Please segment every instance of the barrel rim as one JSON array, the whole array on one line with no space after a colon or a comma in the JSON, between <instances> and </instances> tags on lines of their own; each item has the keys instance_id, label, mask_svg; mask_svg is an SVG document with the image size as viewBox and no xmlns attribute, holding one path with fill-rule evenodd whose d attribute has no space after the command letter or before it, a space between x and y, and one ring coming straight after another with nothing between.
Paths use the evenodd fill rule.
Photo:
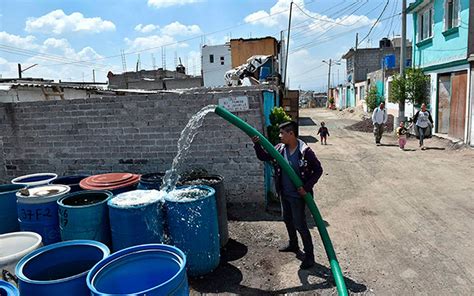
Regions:
<instances>
[{"instance_id":1,"label":"barrel rim","mask_svg":"<svg viewBox=\"0 0 474 296\"><path fill-rule=\"evenodd\" d=\"M14 184L23 184L31 186L34 186L40 184L47 184L52 181L58 177L58 175L54 173L35 173L33 174L29 174L17 177L11 180L11 183ZM44 181L26 182L21 182L22 179L41 176L47 176L47 175L51 176L51 178L43 180Z\"/></svg>"},{"instance_id":2,"label":"barrel rim","mask_svg":"<svg viewBox=\"0 0 474 296\"><path fill-rule=\"evenodd\" d=\"M79 278L87 274L91 269L75 275L69 277L53 280L43 281L37 280L33 280L26 277L23 272L24 267L28 261L42 254L58 248L68 247L73 246L90 246L95 247L101 251L102 251L103 257L99 262L108 256L109 256L110 252L109 248L104 244L100 242L91 240L70 240L56 243L42 247L30 253L21 259L17 264L15 268L15 273L19 280L27 283L39 285L47 285L52 284L61 283Z\"/></svg>"},{"instance_id":3,"label":"barrel rim","mask_svg":"<svg viewBox=\"0 0 474 296\"><path fill-rule=\"evenodd\" d=\"M24 184L1 184L0 187L0 195L4 194L15 193L19 190L27 188L28 186ZM2 188L10 188L8 187L12 187L17 189L13 189L2 191Z\"/></svg>"},{"instance_id":4,"label":"barrel rim","mask_svg":"<svg viewBox=\"0 0 474 296\"><path fill-rule=\"evenodd\" d=\"M79 174L77 175L69 175L59 176L55 179L49 182L51 183L48 184L68 185L69 187L70 185L75 186L77 185L78 186L81 180L86 178L89 177L90 177L90 175L84 174ZM73 183L65 184L59 182L63 180L68 178L76 178L80 179L77 183Z\"/></svg>"},{"instance_id":5,"label":"barrel rim","mask_svg":"<svg viewBox=\"0 0 474 296\"><path fill-rule=\"evenodd\" d=\"M107 190L87 190L85 191L80 191L71 193L67 193L67 194L59 198L57 201L58 206L60 206L64 208L73 209L78 209L87 208L99 205L105 203L107 203L110 199L114 197L113 193L111 191ZM91 194L96 194L98 193L103 193L108 195L109 196L105 199L99 202L92 204L76 206L67 205L63 203L64 200L68 198L74 197L78 195Z\"/></svg>"},{"instance_id":6,"label":"barrel rim","mask_svg":"<svg viewBox=\"0 0 474 296\"><path fill-rule=\"evenodd\" d=\"M221 182L223 182L225 178L224 177L224 176L216 174L212 174L208 175L202 176L190 177L184 178L184 179L179 181L184 182L190 181L202 179L217 179ZM207 186L209 186L208 184Z\"/></svg>"},{"instance_id":7,"label":"barrel rim","mask_svg":"<svg viewBox=\"0 0 474 296\"><path fill-rule=\"evenodd\" d=\"M97 275L102 271L109 265L122 259L132 255L138 253L145 251L166 251L173 254L182 259L179 265L179 270L169 279L167 281L146 290L134 292L134 294L145 293L152 291L167 284L171 282L180 276L182 272L186 273L186 267L187 261L186 256L183 251L178 248L177 247L165 244L142 244L144 245L132 246L121 250L116 252L105 258L100 261L90 269L86 279L87 285L91 292L99 294L104 292L98 291L93 283ZM187 278L185 274L183 278Z\"/></svg>"},{"instance_id":8,"label":"barrel rim","mask_svg":"<svg viewBox=\"0 0 474 296\"><path fill-rule=\"evenodd\" d=\"M147 182L152 182L155 180L151 180L147 178L150 176L159 176L163 177L167 174L163 172L154 172L156 173L152 173L142 174L140 177L140 181Z\"/></svg>"},{"instance_id":9,"label":"barrel rim","mask_svg":"<svg viewBox=\"0 0 474 296\"><path fill-rule=\"evenodd\" d=\"M57 184L46 184L44 185L36 187L30 189L35 190L45 187L63 187L65 191L55 194L47 196L34 196L34 197L22 195L19 191L16 194L17 199L19 203L29 204L44 203L48 202L55 201L61 197L68 194L70 192L71 188L71 187L67 185Z\"/></svg>"},{"instance_id":10,"label":"barrel rim","mask_svg":"<svg viewBox=\"0 0 474 296\"><path fill-rule=\"evenodd\" d=\"M0 289L2 289L7 292L7 295L10 296L19 296L19 292L16 286L15 286L9 282L2 280L0 280Z\"/></svg>"},{"instance_id":11,"label":"barrel rim","mask_svg":"<svg viewBox=\"0 0 474 296\"><path fill-rule=\"evenodd\" d=\"M184 186L180 186L176 187L176 190L178 190L186 188L193 189L197 188L200 189L204 189L208 191L208 194L199 197L190 201L187 200L183 201L168 198L169 194L164 196L164 198L166 202L177 203L186 203L188 204L201 201L212 196L213 195L215 195L215 189L208 185L182 185Z\"/></svg>"},{"instance_id":12,"label":"barrel rim","mask_svg":"<svg viewBox=\"0 0 474 296\"><path fill-rule=\"evenodd\" d=\"M28 231L17 231L19 232L14 232L2 234L0 234L0 240L3 238L7 238L11 236L17 236L20 234L25 236L29 236L37 239L37 241L31 246L17 253L23 253L23 256L38 248L42 243L42 236L39 234L34 232ZM1 261L8 262L15 258L17 254L12 254L12 255L1 257Z\"/></svg>"}]
</instances>

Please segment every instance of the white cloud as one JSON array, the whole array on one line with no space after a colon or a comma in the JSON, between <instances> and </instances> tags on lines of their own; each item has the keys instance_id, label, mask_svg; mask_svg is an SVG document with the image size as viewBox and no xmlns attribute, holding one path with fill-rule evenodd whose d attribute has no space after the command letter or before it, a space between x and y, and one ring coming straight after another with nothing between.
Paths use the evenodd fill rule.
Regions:
<instances>
[{"instance_id":1,"label":"white cloud","mask_svg":"<svg viewBox=\"0 0 474 296\"><path fill-rule=\"evenodd\" d=\"M278 25L279 23L276 17L270 17L269 13L263 10L260 10L245 17L244 20L246 23L250 23L262 25L268 27L274 27Z\"/></svg>"},{"instance_id":2,"label":"white cloud","mask_svg":"<svg viewBox=\"0 0 474 296\"><path fill-rule=\"evenodd\" d=\"M310 36L311 34L329 31L334 32L349 31L355 24L359 27L372 24L376 21L370 19L364 15L347 15L336 18L332 18L328 16L311 11L305 8L304 0L295 0L295 4L299 6L304 12L303 14L298 8L294 7L293 8L292 20L294 24L299 23L304 25L298 25L294 28L295 32L300 32L304 35ZM253 13L244 18L244 22L256 25L262 25L268 27L273 27L286 28L288 21L290 4L291 0L278 0L278 2L268 11L261 10Z\"/></svg>"},{"instance_id":3,"label":"white cloud","mask_svg":"<svg viewBox=\"0 0 474 296\"><path fill-rule=\"evenodd\" d=\"M177 41L172 37L167 35L160 36L158 35L153 35L151 36L143 37L139 37L132 40L127 38L124 39L129 47L128 51L132 51L152 49L158 49L163 46L170 47L185 47L189 46L185 43L176 44Z\"/></svg>"},{"instance_id":4,"label":"white cloud","mask_svg":"<svg viewBox=\"0 0 474 296\"><path fill-rule=\"evenodd\" d=\"M190 4L200 2L202 2L202 0L148 0L148 6L156 8L164 8L173 6Z\"/></svg>"},{"instance_id":5,"label":"white cloud","mask_svg":"<svg viewBox=\"0 0 474 296\"><path fill-rule=\"evenodd\" d=\"M59 9L37 18L29 18L26 22L25 30L28 32L38 32L58 34L62 34L68 32L84 32L99 33L105 31L114 31L116 28L113 22L101 19L100 17L86 18L80 12L75 12L69 15L66 15L63 10Z\"/></svg>"},{"instance_id":6,"label":"white cloud","mask_svg":"<svg viewBox=\"0 0 474 296\"><path fill-rule=\"evenodd\" d=\"M150 24L146 25L140 24L135 27L136 32L137 31L143 33L149 33L158 29L159 29L159 26L157 25Z\"/></svg>"},{"instance_id":7,"label":"white cloud","mask_svg":"<svg viewBox=\"0 0 474 296\"><path fill-rule=\"evenodd\" d=\"M120 68L114 65L104 65L102 60L85 63L75 63L78 61L87 61L101 59L103 56L98 53L91 47L85 47L76 51L66 39L48 38L41 43L37 42L36 38L32 36L22 37L4 32L0 32L0 44L13 47L12 51L23 53L22 55L13 55L10 57L9 53L5 53L0 60L0 73L2 77L17 77L17 63L21 63L24 67L35 64L39 64L24 73L24 77L42 77L47 79L64 80L82 80L82 73L84 73L85 80L92 81L92 69L96 69L96 74L97 81L106 81L106 73L109 69L119 73ZM24 49L29 51L22 51Z\"/></svg>"},{"instance_id":8,"label":"white cloud","mask_svg":"<svg viewBox=\"0 0 474 296\"><path fill-rule=\"evenodd\" d=\"M176 21L167 25L161 30L163 34L171 36L178 35L179 35L185 36L203 34L199 26L197 25L191 25L187 26L180 23L180 22Z\"/></svg>"},{"instance_id":9,"label":"white cloud","mask_svg":"<svg viewBox=\"0 0 474 296\"><path fill-rule=\"evenodd\" d=\"M37 47L38 46L33 43L37 40L34 36L29 35L25 37L23 37L16 35L10 34L4 31L0 33L0 43L6 45L15 46L13 47L32 49L36 49Z\"/></svg>"}]
</instances>

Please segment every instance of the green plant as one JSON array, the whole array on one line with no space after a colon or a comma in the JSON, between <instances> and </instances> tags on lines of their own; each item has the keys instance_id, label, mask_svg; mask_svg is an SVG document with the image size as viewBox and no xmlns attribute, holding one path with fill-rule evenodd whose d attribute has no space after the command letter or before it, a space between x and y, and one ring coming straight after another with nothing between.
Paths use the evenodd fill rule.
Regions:
<instances>
[{"instance_id":1,"label":"green plant","mask_svg":"<svg viewBox=\"0 0 474 296\"><path fill-rule=\"evenodd\" d=\"M418 68L411 68L406 70L406 77L404 78L397 73L391 83L389 101L394 103L398 103L402 98L415 104L416 105L420 105L423 103L428 103L429 95L429 86L430 78L424 74L422 70Z\"/></svg>"},{"instance_id":2,"label":"green plant","mask_svg":"<svg viewBox=\"0 0 474 296\"><path fill-rule=\"evenodd\" d=\"M407 100L406 93L406 78L402 77L400 74L396 74L391 82L390 87L389 96L388 100L392 103L398 103L403 99Z\"/></svg>"},{"instance_id":3,"label":"green plant","mask_svg":"<svg viewBox=\"0 0 474 296\"><path fill-rule=\"evenodd\" d=\"M334 104L334 99L335 98L331 97L329 99L329 104L332 105Z\"/></svg>"},{"instance_id":4,"label":"green plant","mask_svg":"<svg viewBox=\"0 0 474 296\"><path fill-rule=\"evenodd\" d=\"M377 107L377 103L379 99L379 97L376 86L371 86L367 93L366 99L366 103L369 111L375 110L374 109Z\"/></svg>"},{"instance_id":5,"label":"green plant","mask_svg":"<svg viewBox=\"0 0 474 296\"><path fill-rule=\"evenodd\" d=\"M429 76L426 76L420 68L411 68L406 70L406 85L407 99L414 103L416 105L420 105L423 103L428 103L429 99L429 90L430 80Z\"/></svg>"},{"instance_id":6,"label":"green plant","mask_svg":"<svg viewBox=\"0 0 474 296\"><path fill-rule=\"evenodd\" d=\"M276 145L279 141L279 126L280 124L291 120L291 117L286 113L282 107L274 107L270 115L270 121L271 125L267 127L268 137L269 141L273 144Z\"/></svg>"}]
</instances>

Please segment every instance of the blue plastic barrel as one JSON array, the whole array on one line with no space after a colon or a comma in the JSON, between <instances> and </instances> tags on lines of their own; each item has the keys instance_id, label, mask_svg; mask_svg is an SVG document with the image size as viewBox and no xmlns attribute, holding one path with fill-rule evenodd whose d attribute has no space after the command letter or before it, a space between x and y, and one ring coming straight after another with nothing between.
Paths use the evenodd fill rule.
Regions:
<instances>
[{"instance_id":1,"label":"blue plastic barrel","mask_svg":"<svg viewBox=\"0 0 474 296\"><path fill-rule=\"evenodd\" d=\"M0 281L0 296L19 296L19 292L17 288L13 285L8 282L1 280Z\"/></svg>"},{"instance_id":2,"label":"blue plastic barrel","mask_svg":"<svg viewBox=\"0 0 474 296\"><path fill-rule=\"evenodd\" d=\"M175 246L182 250L187 256L187 271L190 276L197 276L209 273L218 266L220 258L220 247L218 229L218 223L215 194L215 190L207 186L202 185L198 186L187 186L179 187L175 190L170 192L165 198L165 210L169 234L170 244Z\"/></svg>"},{"instance_id":3,"label":"blue plastic barrel","mask_svg":"<svg viewBox=\"0 0 474 296\"><path fill-rule=\"evenodd\" d=\"M25 185L29 187L34 187L48 184L52 181L57 178L57 174L51 173L37 173L35 174L31 174L18 177L15 178L11 180L12 185L13 184L20 184Z\"/></svg>"},{"instance_id":4,"label":"blue plastic barrel","mask_svg":"<svg viewBox=\"0 0 474 296\"><path fill-rule=\"evenodd\" d=\"M0 234L18 231L20 228L18 220L17 211L16 196L16 192L21 189L26 188L26 185L16 184L7 184L5 185L0 185Z\"/></svg>"},{"instance_id":5,"label":"blue plastic barrel","mask_svg":"<svg viewBox=\"0 0 474 296\"><path fill-rule=\"evenodd\" d=\"M65 176L59 177L49 183L52 184L60 184L69 186L71 188L70 193L71 193L83 190L82 189L79 185L80 181L90 176L86 175L74 175L72 176Z\"/></svg>"},{"instance_id":6,"label":"blue plastic barrel","mask_svg":"<svg viewBox=\"0 0 474 296\"><path fill-rule=\"evenodd\" d=\"M86 239L99 241L110 246L110 228L107 202L114 195L109 191L89 190L67 194L58 200L59 212L59 222L61 238L64 241L78 239Z\"/></svg>"},{"instance_id":7,"label":"blue plastic barrel","mask_svg":"<svg viewBox=\"0 0 474 296\"><path fill-rule=\"evenodd\" d=\"M137 189L148 190L154 189L159 190L162 184L162 180L165 175L165 173L149 173L151 174L147 174L141 175L140 180L138 184Z\"/></svg>"},{"instance_id":8,"label":"blue plastic barrel","mask_svg":"<svg viewBox=\"0 0 474 296\"><path fill-rule=\"evenodd\" d=\"M60 241L60 235L58 209L57 200L69 192L70 188L65 185L47 185L37 187L24 189L16 193L17 199L17 206L18 218L20 225L20 229L23 231L30 231L35 232L41 235L43 239L43 244L46 245Z\"/></svg>"},{"instance_id":9,"label":"blue plastic barrel","mask_svg":"<svg viewBox=\"0 0 474 296\"><path fill-rule=\"evenodd\" d=\"M16 267L16 272L19 282L19 291L22 296L27 296L31 295L38 296L82 296L90 294L87 286L86 279L87 274L92 267L110 254L109 248L103 244L99 242L88 240L76 240L53 244L34 251L20 260Z\"/></svg>"},{"instance_id":10,"label":"blue plastic barrel","mask_svg":"<svg viewBox=\"0 0 474 296\"><path fill-rule=\"evenodd\" d=\"M110 224L113 250L116 251L132 246L151 243L162 243L164 235L164 221L162 209L163 199L163 193L156 190L134 190L117 195L108 201Z\"/></svg>"},{"instance_id":11,"label":"blue plastic barrel","mask_svg":"<svg viewBox=\"0 0 474 296\"><path fill-rule=\"evenodd\" d=\"M172 246L160 244L146 244L132 247L119 251L104 259L92 268L87 277L87 284L92 295L135 295L158 296L166 295L181 296L185 296L189 295L189 290L186 273L186 257L182 251Z\"/></svg>"}]
</instances>

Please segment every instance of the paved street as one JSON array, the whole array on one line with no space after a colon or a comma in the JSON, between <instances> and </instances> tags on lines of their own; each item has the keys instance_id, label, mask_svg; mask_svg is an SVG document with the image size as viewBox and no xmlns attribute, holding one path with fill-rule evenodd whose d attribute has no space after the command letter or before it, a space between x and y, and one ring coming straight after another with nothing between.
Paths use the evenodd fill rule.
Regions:
<instances>
[{"instance_id":1,"label":"paved street","mask_svg":"<svg viewBox=\"0 0 474 296\"><path fill-rule=\"evenodd\" d=\"M386 135L382 140L385 146L375 146L372 134L350 131L343 127L357 121L339 116L340 112L321 109L301 109L300 114L305 125L300 127L301 135L315 151L324 168L324 175L315 187L316 202L325 220L350 292L359 295L472 295L474 291L474 241L473 237L474 213L474 151L470 149L453 150L447 141L438 139L427 140L426 145L431 149L424 151L418 150L416 140L410 139L407 147L412 151L399 151L394 135ZM222 255L220 267L211 274L191 281L192 295L333 295L337 294L328 269L329 265L317 230L308 216L317 256L317 266L307 271L299 270L300 260L292 253L277 253L277 248L286 242L287 238L285 227L278 216L265 213L262 205L229 207L229 226L231 241ZM327 147L313 141L321 120L326 122L331 134Z\"/></svg>"}]
</instances>

